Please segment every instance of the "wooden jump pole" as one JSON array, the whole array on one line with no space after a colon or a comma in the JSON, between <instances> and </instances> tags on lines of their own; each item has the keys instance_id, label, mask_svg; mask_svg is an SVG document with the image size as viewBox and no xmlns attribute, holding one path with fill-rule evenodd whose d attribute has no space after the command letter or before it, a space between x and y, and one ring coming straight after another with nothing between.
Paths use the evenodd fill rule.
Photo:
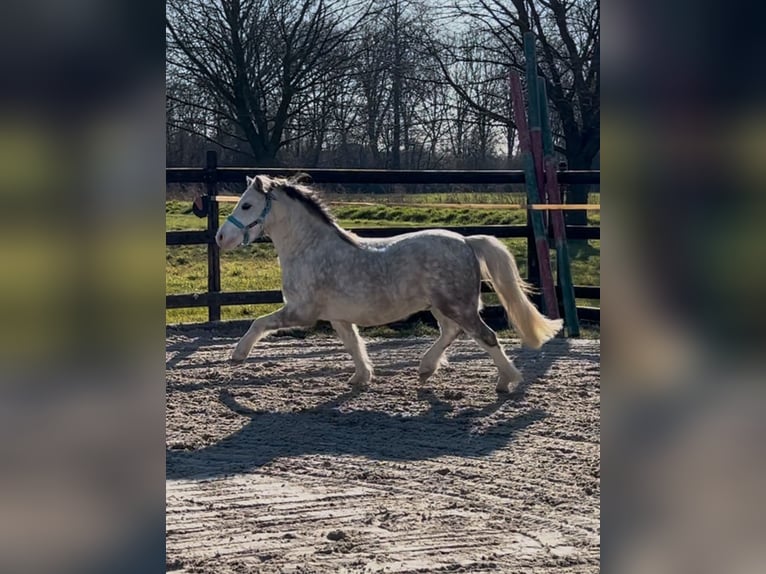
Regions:
<instances>
[{"instance_id":1,"label":"wooden jump pole","mask_svg":"<svg viewBox=\"0 0 766 574\"><path fill-rule=\"evenodd\" d=\"M568 337L579 337L580 333L571 269L563 212L559 209L554 209L550 214L557 256L557 275L562 297L566 329ZM560 191L556 175L557 163L554 156L552 135L550 127L546 88L544 78L538 76L538 90L541 116L542 142L544 155L545 183L548 199L551 203L561 205Z\"/></svg>"},{"instance_id":2,"label":"wooden jump pole","mask_svg":"<svg viewBox=\"0 0 766 574\"><path fill-rule=\"evenodd\" d=\"M541 204L538 188L529 130L525 113L524 102L520 77L517 71L512 71L510 75L510 87L513 104L513 111L523 159L528 203L533 204ZM544 225L542 212L537 210L529 210L528 217L532 223L534 243L539 266L541 284L543 296L544 310L549 317L553 319L559 318L558 305L552 275L549 248ZM531 91L535 94L536 90Z\"/></svg>"},{"instance_id":3,"label":"wooden jump pole","mask_svg":"<svg viewBox=\"0 0 766 574\"><path fill-rule=\"evenodd\" d=\"M532 154L534 161L535 172L539 188L539 193L542 203L548 203L547 192L543 184L544 180L543 155L541 110L537 79L537 62L534 33L526 32L523 39L525 58L525 72L527 88L528 122ZM543 220L547 223L547 218Z\"/></svg>"}]
</instances>

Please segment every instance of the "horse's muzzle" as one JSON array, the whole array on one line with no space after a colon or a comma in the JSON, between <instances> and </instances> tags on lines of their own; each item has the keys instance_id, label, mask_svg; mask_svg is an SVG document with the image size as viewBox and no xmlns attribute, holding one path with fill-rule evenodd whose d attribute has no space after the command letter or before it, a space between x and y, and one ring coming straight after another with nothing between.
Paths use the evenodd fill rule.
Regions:
<instances>
[{"instance_id":1,"label":"horse's muzzle","mask_svg":"<svg viewBox=\"0 0 766 574\"><path fill-rule=\"evenodd\" d=\"M235 249L242 239L236 235L227 237L226 237L222 228L216 233L215 240L219 248L223 251L229 251Z\"/></svg>"}]
</instances>

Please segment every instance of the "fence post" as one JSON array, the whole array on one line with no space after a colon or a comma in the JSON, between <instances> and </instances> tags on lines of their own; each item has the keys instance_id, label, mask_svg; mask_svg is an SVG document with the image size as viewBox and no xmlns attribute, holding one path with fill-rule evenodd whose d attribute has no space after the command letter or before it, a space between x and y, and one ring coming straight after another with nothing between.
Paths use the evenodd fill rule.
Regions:
<instances>
[{"instance_id":1,"label":"fence post","mask_svg":"<svg viewBox=\"0 0 766 574\"><path fill-rule=\"evenodd\" d=\"M219 203L211 199L217 195L217 153L210 149L206 154L206 168L205 179L209 203L207 227L208 237L207 251L208 263L208 282L207 291L212 296L208 304L208 321L219 321L221 317L221 306L217 296L221 291L220 268L220 259L219 248L215 241L215 235L217 231L219 220Z\"/></svg>"}]
</instances>

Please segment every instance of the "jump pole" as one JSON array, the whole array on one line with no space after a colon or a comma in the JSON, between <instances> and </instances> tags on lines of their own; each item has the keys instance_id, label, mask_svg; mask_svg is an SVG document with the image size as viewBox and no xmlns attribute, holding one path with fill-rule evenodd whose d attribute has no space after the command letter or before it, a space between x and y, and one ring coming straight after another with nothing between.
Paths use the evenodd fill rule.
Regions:
<instances>
[{"instance_id":1,"label":"jump pole","mask_svg":"<svg viewBox=\"0 0 766 574\"><path fill-rule=\"evenodd\" d=\"M510 75L510 87L513 106L514 119L516 124L524 164L525 184L528 202L532 204L537 204L541 203L531 145L530 135L525 110L520 76L517 71L512 71ZM549 317L553 319L559 318L558 305L552 275L549 249L543 219L543 213L538 210L529 210L528 215L532 224L535 248L539 266L540 279L543 295L544 310ZM531 91L532 95L536 93L536 89Z\"/></svg>"},{"instance_id":2,"label":"jump pole","mask_svg":"<svg viewBox=\"0 0 766 574\"><path fill-rule=\"evenodd\" d=\"M567 336L572 337L579 337L580 329L576 306L576 302L571 272L571 267L565 228L563 212L559 209L550 211L550 218L554 236L557 259L557 276L561 290ZM544 78L538 76L538 92L541 116L542 142L544 157L545 184L549 203L561 205L560 191L557 179L557 163L554 156L554 150L549 118L549 114L545 82Z\"/></svg>"},{"instance_id":3,"label":"jump pole","mask_svg":"<svg viewBox=\"0 0 766 574\"><path fill-rule=\"evenodd\" d=\"M525 58L525 74L528 96L527 100L528 110L528 122L532 155L534 160L535 172L539 188L539 193L542 203L548 203L547 192L543 184L544 180L543 155L542 132L542 112L538 90L537 77L537 62L534 33L526 32L523 39ZM544 218L546 225L548 220Z\"/></svg>"}]
</instances>

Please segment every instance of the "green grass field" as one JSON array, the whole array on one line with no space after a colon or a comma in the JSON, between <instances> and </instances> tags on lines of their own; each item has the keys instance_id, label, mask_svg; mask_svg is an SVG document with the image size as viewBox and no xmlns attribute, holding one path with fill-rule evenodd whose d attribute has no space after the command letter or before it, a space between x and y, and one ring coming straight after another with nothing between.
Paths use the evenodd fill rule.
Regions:
<instances>
[{"instance_id":1,"label":"green grass field","mask_svg":"<svg viewBox=\"0 0 766 574\"><path fill-rule=\"evenodd\" d=\"M480 204L523 203L523 196L519 194L473 193L448 194L327 196L332 211L342 226L349 227L487 225L523 225L526 221L526 211L521 209L437 208L416 207L418 203L451 203ZM272 244L256 244L221 255L221 282L223 291L248 291L280 289L280 271ZM207 283L207 259L205 246L166 247L166 294L205 292ZM572 274L576 285L600 285L600 240L592 240L572 259ZM207 221L190 214L190 201L171 200L166 203L166 230L187 230L204 229ZM275 310L280 305L236 305L222 307L222 319L247 319ZM166 323L204 322L207 318L207 308L166 310ZM510 239L504 241L516 258L522 274L526 275L526 239ZM221 221L231 212L234 204L221 204ZM369 202L379 205L332 205L338 201ZM596 225L600 222L599 211L589 211L589 221ZM578 300L578 305L599 306L598 300ZM497 302L493 294L483 294L485 304ZM386 205L412 202L412 206ZM599 196L595 193L590 202L597 203Z\"/></svg>"}]
</instances>

